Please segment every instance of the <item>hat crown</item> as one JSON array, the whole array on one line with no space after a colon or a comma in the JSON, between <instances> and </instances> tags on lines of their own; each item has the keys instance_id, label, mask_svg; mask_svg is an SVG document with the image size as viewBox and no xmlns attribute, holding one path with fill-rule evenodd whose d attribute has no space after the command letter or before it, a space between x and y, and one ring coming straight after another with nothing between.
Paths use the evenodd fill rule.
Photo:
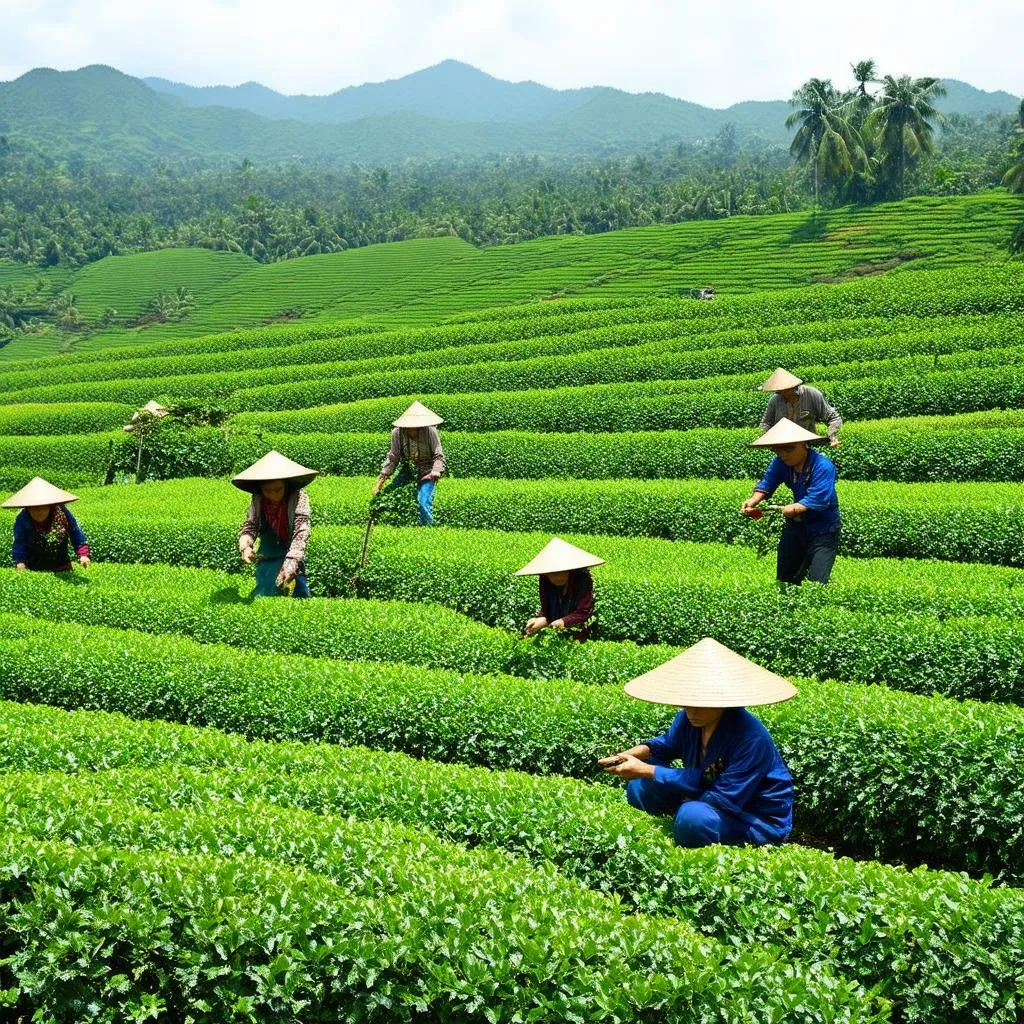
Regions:
<instances>
[{"instance_id":1,"label":"hat crown","mask_svg":"<svg viewBox=\"0 0 1024 1024\"><path fill-rule=\"evenodd\" d=\"M791 698L797 691L789 681L767 670L711 638L705 638L667 662L627 683L625 689L628 694L642 700L682 707L739 707L780 702Z\"/></svg>"},{"instance_id":2,"label":"hat crown","mask_svg":"<svg viewBox=\"0 0 1024 1024\"><path fill-rule=\"evenodd\" d=\"M393 427L423 427L436 426L444 423L444 419L417 400L413 402L397 420L393 421Z\"/></svg>"},{"instance_id":3,"label":"hat crown","mask_svg":"<svg viewBox=\"0 0 1024 1024\"><path fill-rule=\"evenodd\" d=\"M760 447L766 447L804 442L812 444L822 443L828 439L821 435L807 430L790 420L784 417L760 437L751 442L751 446Z\"/></svg>"},{"instance_id":4,"label":"hat crown","mask_svg":"<svg viewBox=\"0 0 1024 1024\"><path fill-rule=\"evenodd\" d=\"M55 486L41 477L37 476L13 495L3 502L2 507L7 508L21 508L58 505L65 504L78 500L77 496Z\"/></svg>"},{"instance_id":5,"label":"hat crown","mask_svg":"<svg viewBox=\"0 0 1024 1024\"><path fill-rule=\"evenodd\" d=\"M571 571L577 569L592 567L604 564L604 560L559 538L555 537L529 562L514 574L518 576L541 575L549 573Z\"/></svg>"},{"instance_id":6,"label":"hat crown","mask_svg":"<svg viewBox=\"0 0 1024 1024\"><path fill-rule=\"evenodd\" d=\"M782 367L778 367L759 387L759 390L775 392L788 390L803 384L803 380Z\"/></svg>"},{"instance_id":7,"label":"hat crown","mask_svg":"<svg viewBox=\"0 0 1024 1024\"><path fill-rule=\"evenodd\" d=\"M243 490L255 492L261 483L276 480L291 482L301 487L305 486L318 476L319 472L303 466L275 450L271 450L256 462L232 478L232 483Z\"/></svg>"}]
</instances>

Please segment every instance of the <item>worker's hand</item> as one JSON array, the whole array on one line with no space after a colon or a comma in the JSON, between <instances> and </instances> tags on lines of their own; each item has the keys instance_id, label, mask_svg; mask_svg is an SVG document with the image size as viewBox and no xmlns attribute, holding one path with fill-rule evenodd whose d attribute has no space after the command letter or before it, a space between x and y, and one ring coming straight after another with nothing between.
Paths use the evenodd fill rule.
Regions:
<instances>
[{"instance_id":1,"label":"worker's hand","mask_svg":"<svg viewBox=\"0 0 1024 1024\"><path fill-rule=\"evenodd\" d=\"M781 509L783 516L787 518L792 518L801 515L804 509L801 505L794 503L784 505Z\"/></svg>"},{"instance_id":2,"label":"worker's hand","mask_svg":"<svg viewBox=\"0 0 1024 1024\"><path fill-rule=\"evenodd\" d=\"M605 771L627 780L653 778L655 773L655 766L642 761L629 754L615 755L616 762L603 767Z\"/></svg>"},{"instance_id":3,"label":"worker's hand","mask_svg":"<svg viewBox=\"0 0 1024 1024\"><path fill-rule=\"evenodd\" d=\"M297 568L294 562L286 559L283 564L276 578L276 587L283 587L297 576Z\"/></svg>"},{"instance_id":4,"label":"worker's hand","mask_svg":"<svg viewBox=\"0 0 1024 1024\"><path fill-rule=\"evenodd\" d=\"M27 568L26 564L22 562L23 563L17 563L15 567L17 571L18 570L26 570Z\"/></svg>"},{"instance_id":5,"label":"worker's hand","mask_svg":"<svg viewBox=\"0 0 1024 1024\"><path fill-rule=\"evenodd\" d=\"M79 563L82 569L88 569L91 564L91 558L88 556L80 556Z\"/></svg>"},{"instance_id":6,"label":"worker's hand","mask_svg":"<svg viewBox=\"0 0 1024 1024\"><path fill-rule=\"evenodd\" d=\"M548 620L544 617L535 617L533 618L529 619L525 627L525 632L527 636L531 635L536 632L548 626Z\"/></svg>"},{"instance_id":7,"label":"worker's hand","mask_svg":"<svg viewBox=\"0 0 1024 1024\"><path fill-rule=\"evenodd\" d=\"M432 472L425 475L420 478L420 482L436 482L438 479L438 475Z\"/></svg>"},{"instance_id":8,"label":"worker's hand","mask_svg":"<svg viewBox=\"0 0 1024 1024\"><path fill-rule=\"evenodd\" d=\"M558 629L565 629L565 622L562 618L555 620L549 624L551 628Z\"/></svg>"},{"instance_id":9,"label":"worker's hand","mask_svg":"<svg viewBox=\"0 0 1024 1024\"><path fill-rule=\"evenodd\" d=\"M754 499L755 498L751 497L746 499L741 507L740 511L742 515L749 516L755 511L759 501Z\"/></svg>"},{"instance_id":10,"label":"worker's hand","mask_svg":"<svg viewBox=\"0 0 1024 1024\"><path fill-rule=\"evenodd\" d=\"M625 750L617 753L598 759L598 764L605 769L619 764L626 758L630 756Z\"/></svg>"},{"instance_id":11,"label":"worker's hand","mask_svg":"<svg viewBox=\"0 0 1024 1024\"><path fill-rule=\"evenodd\" d=\"M248 546L241 550L241 558L244 564L249 565L253 564L256 558L255 552L253 546Z\"/></svg>"},{"instance_id":12,"label":"worker's hand","mask_svg":"<svg viewBox=\"0 0 1024 1024\"><path fill-rule=\"evenodd\" d=\"M379 477L373 485L372 490L372 494L375 496L379 494L383 487L385 483L385 478Z\"/></svg>"},{"instance_id":13,"label":"worker's hand","mask_svg":"<svg viewBox=\"0 0 1024 1024\"><path fill-rule=\"evenodd\" d=\"M829 439L829 447L836 448L840 446L840 441L837 437L833 437Z\"/></svg>"}]
</instances>

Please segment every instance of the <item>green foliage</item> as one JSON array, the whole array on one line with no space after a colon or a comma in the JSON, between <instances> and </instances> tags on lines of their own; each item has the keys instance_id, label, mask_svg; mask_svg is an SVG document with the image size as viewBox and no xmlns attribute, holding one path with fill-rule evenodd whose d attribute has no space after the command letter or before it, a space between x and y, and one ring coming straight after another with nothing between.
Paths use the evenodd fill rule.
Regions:
<instances>
[{"instance_id":1,"label":"green foliage","mask_svg":"<svg viewBox=\"0 0 1024 1024\"><path fill-rule=\"evenodd\" d=\"M751 1002L808 1023L826 1012L845 1022L880 1021L886 1016L851 985L817 968L813 979L804 968L769 963L767 952L727 952L678 922L630 918L613 902L562 879L494 854L468 854L406 829L319 818L257 805L225 811L212 806L149 813L97 796L89 803L87 785L65 781L61 822L45 821L22 806L18 831L4 836L0 902L12 906L5 919L6 975L15 982L26 1011L59 1016L70 1005L95 1005L94 1018L107 1021L158 1014L200 1022L373 1017L412 1022L426 1015L470 1021L512 1021L547 1012L597 1021L713 1020ZM75 812L75 795L101 818L97 821ZM65 966L72 950L86 945L91 954ZM24 799L29 787L5 796ZM218 853L205 852L214 834Z\"/></svg>"},{"instance_id":2,"label":"green foliage","mask_svg":"<svg viewBox=\"0 0 1024 1024\"><path fill-rule=\"evenodd\" d=\"M113 431L128 423L134 409L128 405L108 403L83 403L18 405L0 406L0 435L71 435Z\"/></svg>"},{"instance_id":3,"label":"green foliage","mask_svg":"<svg viewBox=\"0 0 1024 1024\"><path fill-rule=\"evenodd\" d=\"M533 772L562 774L608 782L594 762L612 747L628 745L665 730L673 712L594 684L620 684L675 655L673 648L602 642L581 645L550 636L520 640L433 605L357 601L255 602L241 598L238 583L218 574L163 568L96 566L78 583L6 571L0 609L58 622L131 629L143 619L149 632L261 651L261 657L233 657L221 648L189 646L105 630L60 629L43 651L53 669L45 683L12 683L30 665L17 640L5 646L7 696L207 723L267 739L298 738L363 744L430 757ZM1022 781L1017 778L1014 752L1024 737L1024 712L1017 708L963 703L844 683L801 681L799 698L780 706L758 709L791 767L799 794L796 829L871 851L875 856L1024 878ZM133 649L134 668L119 660L74 682L78 657L51 657L60 645L85 648L101 663L122 643ZM303 657L293 660L262 657L270 651ZM382 671L349 661L386 662ZM148 677L145 687L130 680L132 671ZM225 679L238 693L225 701ZM411 672L397 661L433 670ZM25 623L12 620L15 636Z\"/></svg>"},{"instance_id":4,"label":"green foliage","mask_svg":"<svg viewBox=\"0 0 1024 1024\"><path fill-rule=\"evenodd\" d=\"M541 863L554 862L561 871L603 891L614 891L643 912L680 916L706 933L740 945L763 944L812 963L824 960L894 1001L898 1018L908 1023L973 1021L1011 1024L1020 1006L1020 892L994 890L964 877L920 870L910 873L878 864L864 864L793 846L754 851L723 848L686 851L675 848L661 823L627 807L617 792L564 779L536 778L451 765L444 767L398 755L297 744L255 745L222 734L91 713L68 714L38 707L3 705L6 729L0 748L1 763L13 770L72 772L179 764L217 773L217 782L177 770L184 784L176 786L163 768L148 785L146 775L124 777L139 805L166 806L170 801L199 799L186 794L223 791L236 800L260 800L325 814L395 820L433 829L446 839L507 849Z\"/></svg>"}]
</instances>

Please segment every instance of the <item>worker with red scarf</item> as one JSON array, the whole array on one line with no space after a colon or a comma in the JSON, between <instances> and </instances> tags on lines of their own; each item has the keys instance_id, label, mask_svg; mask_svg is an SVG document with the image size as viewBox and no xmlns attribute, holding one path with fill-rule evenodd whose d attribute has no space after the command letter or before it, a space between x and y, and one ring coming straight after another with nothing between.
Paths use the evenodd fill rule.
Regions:
<instances>
[{"instance_id":1,"label":"worker with red scarf","mask_svg":"<svg viewBox=\"0 0 1024 1024\"><path fill-rule=\"evenodd\" d=\"M251 494L252 498L239 537L239 550L244 564L256 564L256 596L291 596L302 598L310 596L305 567L305 554L310 532L310 501L304 489L318 474L276 452L272 451L233 479L234 485Z\"/></svg>"}]
</instances>

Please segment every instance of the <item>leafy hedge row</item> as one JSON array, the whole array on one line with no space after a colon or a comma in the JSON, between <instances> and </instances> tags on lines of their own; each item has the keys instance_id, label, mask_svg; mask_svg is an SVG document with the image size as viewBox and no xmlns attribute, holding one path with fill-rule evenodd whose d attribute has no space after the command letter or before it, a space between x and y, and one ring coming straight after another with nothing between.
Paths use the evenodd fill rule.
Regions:
<instances>
[{"instance_id":1,"label":"leafy hedge row","mask_svg":"<svg viewBox=\"0 0 1024 1024\"><path fill-rule=\"evenodd\" d=\"M756 435L754 430L705 429L598 434L501 431L482 433L445 432L441 435L450 471L455 475L507 479L628 479L745 478L752 483L761 477L769 457L747 445ZM836 462L842 480L884 480L895 482L962 481L1024 481L1024 427L905 432L887 420L883 426L853 423L844 428L841 448L828 453ZM388 448L386 431L369 434L237 434L225 440L233 466L245 467L272 447L323 472L347 476L376 474Z\"/></svg>"},{"instance_id":2,"label":"leafy hedge row","mask_svg":"<svg viewBox=\"0 0 1024 1024\"><path fill-rule=\"evenodd\" d=\"M757 480L766 465L766 455L746 446L755 435L753 430L704 429L597 434L496 431L485 433L444 432L443 440L451 474L509 480L555 478L581 480L720 478ZM836 462L843 480L884 480L896 483L940 481L1024 481L1024 427L957 427L971 417L950 417L948 430L905 429L895 420L848 424L844 429L842 447L828 453ZM147 443L143 461L148 475L155 479L186 475L219 476L245 467L274 447L292 458L330 474L353 476L376 474L387 450L387 431L355 434L283 434L235 432L195 427ZM114 432L73 437L45 436L3 438L0 466L26 467L44 475L66 472L102 481L112 461L117 470L134 471L135 447L130 435Z\"/></svg>"},{"instance_id":3,"label":"leafy hedge row","mask_svg":"<svg viewBox=\"0 0 1024 1024\"><path fill-rule=\"evenodd\" d=\"M750 522L735 511L749 492L751 481L685 480L681 481L579 480L502 481L458 477L445 480L437 492L435 508L440 523L452 528L583 533L658 538L681 541L737 544L771 555L779 524ZM1024 567L1024 499L1017 484L903 484L845 481L841 485L844 556L926 558ZM203 508L205 516L230 524L236 518L240 496L223 480L185 478L137 487L95 488L84 493L83 515L95 522L109 512L166 517L180 509ZM327 477L317 481L311 491L317 525L357 525L365 522L371 479L362 477ZM389 504L382 521L394 525L415 525L416 511L411 492ZM31 472L0 470L11 490L22 485Z\"/></svg>"},{"instance_id":4,"label":"leafy hedge row","mask_svg":"<svg viewBox=\"0 0 1024 1024\"><path fill-rule=\"evenodd\" d=\"M118 429L128 422L134 410L131 406L108 403L83 403L19 405L0 406L0 435L69 435L102 432Z\"/></svg>"},{"instance_id":5,"label":"leafy hedge row","mask_svg":"<svg viewBox=\"0 0 1024 1024\"><path fill-rule=\"evenodd\" d=\"M41 707L3 705L0 762L7 770L86 772L96 769L179 765L184 784L174 785L162 769L139 803L202 787L185 766L217 774L213 785L236 800L265 800L322 814L396 820L433 829L446 839L507 849L540 862L554 862L562 872L600 890L616 892L642 912L680 916L707 934L737 945L760 943L814 963L824 960L894 1001L896 1019L908 1022L1013 1024L1020 1010L1024 959L1020 929L1021 894L1014 890L993 890L964 876L855 862L791 845L769 850L713 849L686 851L675 848L661 823L627 807L618 792L565 779L533 777L454 765L440 766L399 755L298 744L264 745L213 732L91 713L68 714ZM142 778L130 790L142 794Z\"/></svg>"},{"instance_id":6,"label":"leafy hedge row","mask_svg":"<svg viewBox=\"0 0 1024 1024\"><path fill-rule=\"evenodd\" d=\"M144 621L148 632L182 634L198 642L295 655L410 664L489 675L469 677L388 666L386 679L370 667L278 659L233 660L218 648L182 648L169 669L160 669L162 641L134 639L141 669L150 679L144 694L120 659L87 696L82 683L48 682L6 692L24 699L93 706L215 724L261 738L321 738L401 750L433 758L609 780L595 771L594 760L619 742L627 745L663 730L672 712L634 701L616 689L584 688L557 677L570 677L586 684L622 682L674 656L673 648L599 642L580 645L550 637L518 640L435 606L351 601L243 603L218 573L107 566L90 573L88 586L5 573L0 608L45 620L130 629ZM782 706L756 709L769 725L793 772L799 794L797 828L873 850L874 855L1023 877L1024 852L1024 786L1015 754L1024 740L1024 712L1011 706L971 705L873 687L801 681L799 698ZM131 635L74 628L60 631L59 641L84 646L98 659ZM219 679L233 669L243 693L233 711L220 710ZM174 663L190 654L196 664L185 683ZM60 659L48 662L56 680L68 675ZM148 687L162 687L168 711L153 699ZM10 677L24 667L24 658L13 652ZM7 626L18 639L26 623L11 619ZM544 680L544 685L509 678L501 672ZM378 687L367 708L363 689ZM259 690L262 678L284 680ZM280 685L290 693L281 708ZM296 717L296 702L309 713Z\"/></svg>"},{"instance_id":7,"label":"leafy hedge row","mask_svg":"<svg viewBox=\"0 0 1024 1024\"><path fill-rule=\"evenodd\" d=\"M726 402L747 401L738 420L719 410L693 425L730 425L758 420L766 398L755 389L765 376L763 367L776 365L791 354L789 345L765 355L756 345L737 350L736 359L743 372L718 369L720 353L667 352L664 345L627 348L618 347L571 355L405 370L383 369L373 374L333 376L325 363L322 374L307 373L307 379L298 379L291 368L272 371L288 377L284 382L251 386L249 375L240 375L228 405L236 411L275 411L390 397L453 395L483 392L519 392L532 389L575 388L591 385L676 380L678 393L688 393L707 402L723 391L733 396ZM973 404L977 401L949 386L948 405L918 407L898 405L912 397L898 381L924 375L937 377L932 389L941 388L945 376L955 382L957 373L986 374L985 367L1012 367L1022 362L1019 332L1016 344L943 355L912 355L861 361L853 344L847 361L830 364L789 363L792 369L850 407L844 411L852 418L967 411L1021 403L1010 400ZM0 398L65 401L64 385L49 389L30 389ZM99 382L80 385L81 393L94 399L119 396L121 385ZM841 381L851 388L868 380L881 386L884 396L872 403L868 392L837 393ZM213 375L195 378L194 386L206 388ZM1013 389L993 391L991 383L983 393L1018 395ZM947 368L944 375L934 367Z\"/></svg>"},{"instance_id":8,"label":"leafy hedge row","mask_svg":"<svg viewBox=\"0 0 1024 1024\"><path fill-rule=\"evenodd\" d=\"M355 338L346 337L282 346L174 356L163 354L125 361L74 363L8 372L0 380L0 393L70 383L217 374L265 369L266 384L308 379L314 374L296 368L319 363L317 376L332 377L489 362L520 361L543 356L572 356L598 349L613 350L634 348L641 354L693 353L673 364L683 376L705 376L748 371L760 373L774 361L788 364L831 363L905 355L949 353L1021 343L1022 333L1016 318L997 314L925 320L902 316L894 321L870 318L691 334L673 320L627 325L599 321L583 330L510 340L478 340L464 329L415 330Z\"/></svg>"},{"instance_id":9,"label":"leafy hedge row","mask_svg":"<svg viewBox=\"0 0 1024 1024\"><path fill-rule=\"evenodd\" d=\"M770 951L727 951L681 922L627 915L616 903L550 871L541 871L497 853L467 853L407 828L319 817L260 804L224 807L226 802L149 812L97 791L95 783L66 778L53 796L54 816L41 815L31 801L41 788L29 778L4 787L8 822L0 880L6 977L15 1011L60 1019L71 1005L96 1005L92 1018L111 1021L152 1017L206 1022L349 1019L503 1021L550 1019L674 1021L735 1019L749 1005L796 1020L878 1021L887 1017L878 1004L826 970L769 962ZM70 949L84 947L90 955L71 958ZM104 782L120 786L120 773Z\"/></svg>"},{"instance_id":10,"label":"leafy hedge row","mask_svg":"<svg viewBox=\"0 0 1024 1024\"><path fill-rule=\"evenodd\" d=\"M736 549L709 547L707 569L699 568L700 547L584 536L580 542L614 564L600 570L599 620L605 638L685 646L709 635L780 672L822 678L837 674L855 683L883 683L912 692L1024 703L1024 654L1016 622L977 612L1018 607L1010 569L983 578L978 567L943 566L934 578L945 581L940 591L930 592L921 562L910 564L907 587L897 592L883 559L870 584L852 584L852 575L866 570L850 559L851 587L830 584L824 591L810 585L779 595L774 583L774 566ZM358 596L439 603L490 624L516 629L536 610L535 584L511 576L548 539L529 534L509 535L494 531L391 530L381 527L374 532L372 558L354 582ZM163 562L201 567L237 568L236 525L185 518L148 519L114 515L87 523L98 558L120 562ZM310 577L316 594L353 595L353 571L364 531L358 528L322 527L314 530L309 552ZM722 569L719 550L739 556L731 568ZM993 579L992 593L977 590L979 578Z\"/></svg>"}]
</instances>

